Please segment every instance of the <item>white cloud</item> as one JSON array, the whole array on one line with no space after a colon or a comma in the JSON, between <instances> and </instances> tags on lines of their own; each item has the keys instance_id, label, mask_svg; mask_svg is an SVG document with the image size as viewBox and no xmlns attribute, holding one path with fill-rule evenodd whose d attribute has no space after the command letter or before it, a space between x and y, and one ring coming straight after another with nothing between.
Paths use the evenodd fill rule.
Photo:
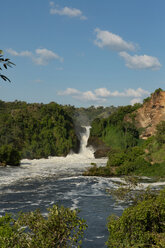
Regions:
<instances>
[{"instance_id":1,"label":"white cloud","mask_svg":"<svg viewBox=\"0 0 165 248\"><path fill-rule=\"evenodd\" d=\"M95 92L96 96L105 97L111 96L109 95L112 93L105 88L98 88L100 89L96 89Z\"/></svg>"},{"instance_id":2,"label":"white cloud","mask_svg":"<svg viewBox=\"0 0 165 248\"><path fill-rule=\"evenodd\" d=\"M64 8L60 8L57 6L55 6L54 2L50 2L50 14L54 15L56 14L62 16L67 16L72 18L77 17L81 19L82 20L86 20L87 18L88 17L84 16L81 10L75 8L71 8L66 6Z\"/></svg>"},{"instance_id":3,"label":"white cloud","mask_svg":"<svg viewBox=\"0 0 165 248\"><path fill-rule=\"evenodd\" d=\"M142 103L142 99L140 98L133 98L130 102L131 105L134 105L136 103Z\"/></svg>"},{"instance_id":4,"label":"white cloud","mask_svg":"<svg viewBox=\"0 0 165 248\"><path fill-rule=\"evenodd\" d=\"M130 97L137 97L135 98L140 97L147 95L148 95L151 93L141 88L136 89L136 90L130 88L126 90L125 90L124 94L126 94L123 96Z\"/></svg>"},{"instance_id":5,"label":"white cloud","mask_svg":"<svg viewBox=\"0 0 165 248\"><path fill-rule=\"evenodd\" d=\"M151 94L147 91L141 88L136 89L127 89L122 92L116 91L114 91L112 92L105 88L100 88L96 89L93 91L88 91L82 92L74 88L68 88L64 91L60 91L59 90L58 95L64 96L67 95L79 100L83 101L94 102L104 102L108 100L108 98L113 97L122 97L133 98L131 104L133 104L136 100L136 102L140 102L143 97L148 95Z\"/></svg>"},{"instance_id":6,"label":"white cloud","mask_svg":"<svg viewBox=\"0 0 165 248\"><path fill-rule=\"evenodd\" d=\"M106 99L95 96L97 95L91 91L86 91L88 92L83 92L81 95L76 97L78 99L80 99L84 101L88 101L101 102L105 102L106 100Z\"/></svg>"},{"instance_id":7,"label":"white cloud","mask_svg":"<svg viewBox=\"0 0 165 248\"><path fill-rule=\"evenodd\" d=\"M98 28L95 29L96 35L96 40L94 42L97 46L101 48L106 47L107 47L112 50L119 51L129 50L130 51L134 51L136 47L135 46L135 45L130 42L127 42L123 40L121 36L112 33L106 30L101 30Z\"/></svg>"},{"instance_id":8,"label":"white cloud","mask_svg":"<svg viewBox=\"0 0 165 248\"><path fill-rule=\"evenodd\" d=\"M33 57L33 60L36 64L41 65L47 65L49 61L54 60L60 60L58 61L63 62L63 58L58 55L52 51L44 48L42 49L36 49L35 51L36 55L37 56Z\"/></svg>"},{"instance_id":9,"label":"white cloud","mask_svg":"<svg viewBox=\"0 0 165 248\"><path fill-rule=\"evenodd\" d=\"M6 50L6 51L13 56L27 57L31 58L34 63L38 65L46 65L52 60L60 60L58 61L63 62L64 59L57 54L52 51L45 48L40 48L35 50L35 53L33 53L29 51L24 51L18 52L10 48Z\"/></svg>"},{"instance_id":10,"label":"white cloud","mask_svg":"<svg viewBox=\"0 0 165 248\"><path fill-rule=\"evenodd\" d=\"M108 96L115 97L140 97L151 94L148 91L144 90L141 88L135 89L137 90L133 89L130 88L123 91L124 92L114 91L112 92L108 90L105 88L100 88L95 90L95 94L100 97L110 97Z\"/></svg>"},{"instance_id":11,"label":"white cloud","mask_svg":"<svg viewBox=\"0 0 165 248\"><path fill-rule=\"evenodd\" d=\"M149 69L156 70L160 69L161 65L159 61L156 57L145 55L139 55L141 56L136 55L132 56L130 55L126 52L120 52L119 55L123 58L124 58L126 66L131 69Z\"/></svg>"},{"instance_id":12,"label":"white cloud","mask_svg":"<svg viewBox=\"0 0 165 248\"><path fill-rule=\"evenodd\" d=\"M5 50L10 54L14 56L18 56L22 57L20 56L25 57L23 56L27 57L31 57L32 55L33 54L29 51L26 51L18 52L14 50L11 48Z\"/></svg>"},{"instance_id":13,"label":"white cloud","mask_svg":"<svg viewBox=\"0 0 165 248\"><path fill-rule=\"evenodd\" d=\"M80 94L82 93L78 90L73 88L68 88L64 91L60 91L59 90L58 95L65 95L63 96L68 95L74 95L77 94L75 95Z\"/></svg>"}]
</instances>

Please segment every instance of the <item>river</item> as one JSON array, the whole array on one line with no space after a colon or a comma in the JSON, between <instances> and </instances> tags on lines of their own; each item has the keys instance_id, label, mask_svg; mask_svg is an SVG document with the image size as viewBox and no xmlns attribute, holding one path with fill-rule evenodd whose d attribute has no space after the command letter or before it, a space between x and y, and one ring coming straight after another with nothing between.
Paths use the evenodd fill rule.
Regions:
<instances>
[{"instance_id":1,"label":"river","mask_svg":"<svg viewBox=\"0 0 165 248\"><path fill-rule=\"evenodd\" d=\"M88 228L85 232L82 248L106 248L105 243L108 238L108 232L106 226L108 216L113 213L119 215L121 215L124 208L123 204L116 205L114 200L106 191L107 188L114 188L118 187L118 182L122 179L118 178L85 177L81 175L91 163L96 163L100 166L106 166L107 158L99 159L95 159L94 157L92 148L87 148L86 146L90 131L90 127L86 127L86 131L81 136L81 148L79 154L70 154L66 157L52 157L48 159L30 160L22 160L20 167L12 167L8 166L4 168L0 168L0 215L3 216L5 212L15 214L21 211L30 211L40 207L42 214L47 214L47 208L55 204L63 205L72 209L78 208L81 211L79 215L87 221Z\"/></svg>"}]
</instances>

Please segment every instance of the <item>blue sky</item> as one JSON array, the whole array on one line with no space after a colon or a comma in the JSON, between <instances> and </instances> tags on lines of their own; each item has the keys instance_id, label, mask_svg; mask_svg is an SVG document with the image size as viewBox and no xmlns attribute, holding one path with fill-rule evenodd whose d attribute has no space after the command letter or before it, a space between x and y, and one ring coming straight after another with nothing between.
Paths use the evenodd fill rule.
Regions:
<instances>
[{"instance_id":1,"label":"blue sky","mask_svg":"<svg viewBox=\"0 0 165 248\"><path fill-rule=\"evenodd\" d=\"M12 83L0 82L0 99L5 101L20 100L31 102L40 102L47 103L53 101L62 104L69 104L77 106L104 105L104 106L133 104L141 101L157 88L164 89L165 83L165 55L164 51L165 37L165 17L164 13L165 7L165 0L144 0L57 0L53 1L43 0L6 0L1 2L1 32L0 47L4 52L5 57L9 57L17 66L13 68L3 72L11 79Z\"/></svg>"}]
</instances>

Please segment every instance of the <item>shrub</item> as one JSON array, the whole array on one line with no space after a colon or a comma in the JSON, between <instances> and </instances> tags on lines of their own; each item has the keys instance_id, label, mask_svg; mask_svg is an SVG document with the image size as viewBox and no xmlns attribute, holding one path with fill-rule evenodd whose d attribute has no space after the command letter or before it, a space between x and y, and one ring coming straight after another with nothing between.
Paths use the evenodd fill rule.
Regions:
<instances>
[{"instance_id":1,"label":"shrub","mask_svg":"<svg viewBox=\"0 0 165 248\"><path fill-rule=\"evenodd\" d=\"M143 169L144 171L147 167L151 166L151 164L145 160L145 159L141 157L136 157L138 158L134 161L126 161L123 165L116 169L116 174L119 175L128 175L134 173L132 174L136 173L134 174L142 173L143 175Z\"/></svg>"},{"instance_id":2,"label":"shrub","mask_svg":"<svg viewBox=\"0 0 165 248\"><path fill-rule=\"evenodd\" d=\"M164 226L165 218L165 189L157 196L149 196L144 200L140 202L135 206L132 206L123 211L122 217L110 216L108 223L109 238L107 242L108 248L117 248L115 247L122 248L148 248L153 247L157 248L165 247L165 224Z\"/></svg>"},{"instance_id":3,"label":"shrub","mask_svg":"<svg viewBox=\"0 0 165 248\"><path fill-rule=\"evenodd\" d=\"M43 217L39 210L33 212L27 213L21 213L17 221L15 221L12 217L8 215L0 218L0 247L5 248L54 248L52 247L61 248L72 247L76 244L76 247L80 247L83 232L86 228L85 221L77 216L77 211L73 211L67 208L61 207L55 205L49 209L48 217L46 218Z\"/></svg>"},{"instance_id":4,"label":"shrub","mask_svg":"<svg viewBox=\"0 0 165 248\"><path fill-rule=\"evenodd\" d=\"M11 145L4 145L0 147L0 163L4 165L8 165L17 166L21 163L20 162L21 157L20 152Z\"/></svg>"},{"instance_id":5,"label":"shrub","mask_svg":"<svg viewBox=\"0 0 165 248\"><path fill-rule=\"evenodd\" d=\"M111 152L110 152L108 156L108 160L107 165L110 166L119 166L123 164L127 158L127 156L125 152L123 150L122 152L118 151L115 152L115 151Z\"/></svg>"}]
</instances>

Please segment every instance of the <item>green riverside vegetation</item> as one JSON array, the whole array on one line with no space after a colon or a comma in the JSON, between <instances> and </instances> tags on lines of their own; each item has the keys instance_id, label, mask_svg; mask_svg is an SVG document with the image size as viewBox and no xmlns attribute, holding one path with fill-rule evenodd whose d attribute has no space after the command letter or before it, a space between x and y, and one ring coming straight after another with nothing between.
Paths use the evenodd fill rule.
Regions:
<instances>
[{"instance_id":1,"label":"green riverside vegetation","mask_svg":"<svg viewBox=\"0 0 165 248\"><path fill-rule=\"evenodd\" d=\"M25 102L16 101L14 102L6 102L0 101L0 163L5 165L6 164L12 164L11 159L13 153L17 154L14 160L13 157L13 165L17 165L19 158L27 158L31 159L38 158L46 158L49 156L65 156L72 150L77 151L79 146L79 141L76 135L74 127L73 119L64 107L60 105L55 103L43 104L28 104ZM11 147L13 147L13 150L11 154Z\"/></svg>"},{"instance_id":2,"label":"green riverside vegetation","mask_svg":"<svg viewBox=\"0 0 165 248\"><path fill-rule=\"evenodd\" d=\"M109 148L107 167L98 167L95 165L87 170L83 175L94 176L116 176L129 175L146 176L158 178L165 178L165 121L160 122L157 127L157 131L155 135L151 137L146 140L142 140L139 138L141 131L135 127L134 118L136 115L136 110L142 105L138 104L133 105L135 106L130 106L120 107L113 113L107 118L103 119L96 119L92 122L91 135L92 139L98 139L103 141ZM132 120L131 123L126 120L128 113ZM157 89L154 94L158 94L162 89Z\"/></svg>"},{"instance_id":3,"label":"green riverside vegetation","mask_svg":"<svg viewBox=\"0 0 165 248\"><path fill-rule=\"evenodd\" d=\"M84 220L78 217L78 212L75 210L71 210L62 206L60 207L56 205L48 209L49 211L47 217L43 217L39 210L33 212L27 213L21 213L15 218L8 214L0 218L0 247L3 248L59 248L80 247L83 233L87 226Z\"/></svg>"},{"instance_id":4,"label":"green riverside vegetation","mask_svg":"<svg viewBox=\"0 0 165 248\"><path fill-rule=\"evenodd\" d=\"M112 215L109 218L108 224L109 238L106 244L108 248L164 248L165 246L165 190L163 190L158 194L147 194L147 193L143 195L143 200L140 198L135 205L129 207L125 209L121 217L119 217Z\"/></svg>"}]
</instances>

